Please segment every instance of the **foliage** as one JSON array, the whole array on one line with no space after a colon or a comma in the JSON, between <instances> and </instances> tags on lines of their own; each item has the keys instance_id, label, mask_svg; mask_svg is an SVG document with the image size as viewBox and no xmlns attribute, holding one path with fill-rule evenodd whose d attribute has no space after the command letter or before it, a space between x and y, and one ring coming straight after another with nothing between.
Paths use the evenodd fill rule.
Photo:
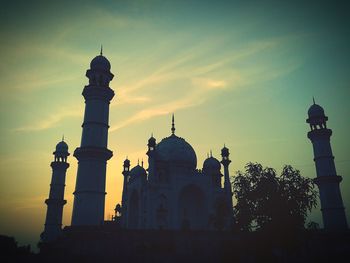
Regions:
<instances>
[{"instance_id":1,"label":"foliage","mask_svg":"<svg viewBox=\"0 0 350 263\"><path fill-rule=\"evenodd\" d=\"M235 208L235 214L236 224L238 228L244 231L263 230L283 231L287 228L290 230L299 228L303 228L307 214L317 203L317 194L312 180L301 176L299 171L288 165L284 166L281 175L278 177L275 170L267 167L263 168L262 164L254 163L248 163L245 167L245 172L238 171L233 183L233 194L237 201Z\"/></svg>"}]
</instances>

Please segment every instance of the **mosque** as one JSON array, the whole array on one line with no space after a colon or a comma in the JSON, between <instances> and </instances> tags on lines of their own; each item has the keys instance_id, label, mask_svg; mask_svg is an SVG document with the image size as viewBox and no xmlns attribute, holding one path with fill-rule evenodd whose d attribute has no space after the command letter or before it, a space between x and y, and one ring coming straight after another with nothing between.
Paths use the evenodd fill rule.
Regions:
<instances>
[{"instance_id":1,"label":"mosque","mask_svg":"<svg viewBox=\"0 0 350 263\"><path fill-rule=\"evenodd\" d=\"M191 145L182 138L175 135L174 115L172 121L171 135L163 139L157 144L153 135L148 141L148 172L139 164L131 169L129 160L125 160L123 173L124 177L121 212L121 222L123 227L134 229L171 229L175 230L184 229L204 230L215 229L230 229L233 214L232 207L232 195L228 167L230 163L228 148L224 147L221 152L222 158L221 163L211 155L204 161L202 170L196 169L197 165L196 154ZM221 164L224 166L224 176L221 172ZM224 177L224 183L222 188L222 177Z\"/></svg>"},{"instance_id":2,"label":"mosque","mask_svg":"<svg viewBox=\"0 0 350 263\"><path fill-rule=\"evenodd\" d=\"M203 163L202 169L197 169L197 158L194 149L187 141L176 134L175 123L173 114L170 135L159 142L152 136L148 141L148 168L144 168L143 162L131 168L129 159L124 160L122 176L124 177L122 197L122 202L116 206L115 222L121 229L142 230L224 230L231 230L234 218L233 214L232 193L229 175L229 149L224 146L221 152L221 161L213 157L212 152ZM114 76L110 71L111 67L110 63L102 54L102 48L101 53L92 60L86 74L89 81L82 93L85 100L85 109L80 147L76 148L73 155L78 161L78 166L74 197L71 227L100 226L106 224L104 214L105 207L106 171L107 161L113 156L113 152L107 148L109 121L109 105L115 94L109 85ZM348 229L339 186L341 179L336 173L330 142L331 130L326 127L327 118L322 107L315 103L309 108L307 121L310 125L311 131L307 134L313 144L317 177L315 181L319 188L325 230ZM68 146L63 140L57 144L54 154L54 160L51 164L52 174L49 197L46 201L47 211L44 231L41 235L42 242L51 242L61 235L63 206L67 203L64 199L65 175L68 168L67 158L69 155Z\"/></svg>"}]
</instances>

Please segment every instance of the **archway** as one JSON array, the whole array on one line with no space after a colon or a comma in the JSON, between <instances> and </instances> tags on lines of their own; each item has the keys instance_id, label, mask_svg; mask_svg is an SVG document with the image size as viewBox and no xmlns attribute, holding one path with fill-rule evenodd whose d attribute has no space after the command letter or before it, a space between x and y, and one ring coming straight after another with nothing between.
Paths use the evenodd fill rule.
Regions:
<instances>
[{"instance_id":1,"label":"archway","mask_svg":"<svg viewBox=\"0 0 350 263\"><path fill-rule=\"evenodd\" d=\"M207 225L208 220L208 216L207 205L205 195L202 190L198 187L194 185L188 185L182 189L179 195L178 210L178 216L179 224L180 228L185 229L197 230L200 229L205 229Z\"/></svg>"},{"instance_id":2,"label":"archway","mask_svg":"<svg viewBox=\"0 0 350 263\"><path fill-rule=\"evenodd\" d=\"M139 198L138 194L136 190L134 190L131 195L130 198L128 210L129 210L128 217L128 228L135 229L138 227L139 215Z\"/></svg>"}]
</instances>

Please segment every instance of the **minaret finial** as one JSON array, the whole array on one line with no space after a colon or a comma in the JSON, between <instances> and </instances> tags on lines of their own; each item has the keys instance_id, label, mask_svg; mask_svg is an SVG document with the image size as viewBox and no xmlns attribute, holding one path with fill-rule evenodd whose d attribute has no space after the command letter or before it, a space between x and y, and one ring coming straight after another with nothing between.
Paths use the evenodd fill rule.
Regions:
<instances>
[{"instance_id":1,"label":"minaret finial","mask_svg":"<svg viewBox=\"0 0 350 263\"><path fill-rule=\"evenodd\" d=\"M212 157L212 150L210 150L210 157Z\"/></svg>"},{"instance_id":2,"label":"minaret finial","mask_svg":"<svg viewBox=\"0 0 350 263\"><path fill-rule=\"evenodd\" d=\"M174 112L172 115L172 129L171 127L172 134L175 134L175 127L174 116Z\"/></svg>"},{"instance_id":3,"label":"minaret finial","mask_svg":"<svg viewBox=\"0 0 350 263\"><path fill-rule=\"evenodd\" d=\"M62 141L64 141L64 133L62 136Z\"/></svg>"},{"instance_id":4,"label":"minaret finial","mask_svg":"<svg viewBox=\"0 0 350 263\"><path fill-rule=\"evenodd\" d=\"M313 104L317 104L315 102L314 95L313 98Z\"/></svg>"},{"instance_id":5,"label":"minaret finial","mask_svg":"<svg viewBox=\"0 0 350 263\"><path fill-rule=\"evenodd\" d=\"M138 166L139 164L139 157L138 159Z\"/></svg>"},{"instance_id":6,"label":"minaret finial","mask_svg":"<svg viewBox=\"0 0 350 263\"><path fill-rule=\"evenodd\" d=\"M142 159L141 164L142 168L144 163L143 160L143 159Z\"/></svg>"},{"instance_id":7,"label":"minaret finial","mask_svg":"<svg viewBox=\"0 0 350 263\"><path fill-rule=\"evenodd\" d=\"M101 44L100 54L102 57L103 53L103 45Z\"/></svg>"}]
</instances>

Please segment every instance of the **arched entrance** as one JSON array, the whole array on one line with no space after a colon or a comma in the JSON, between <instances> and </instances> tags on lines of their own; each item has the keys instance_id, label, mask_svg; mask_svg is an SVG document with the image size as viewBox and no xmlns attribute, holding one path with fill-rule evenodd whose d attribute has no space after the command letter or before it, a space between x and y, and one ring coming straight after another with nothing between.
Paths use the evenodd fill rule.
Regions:
<instances>
[{"instance_id":1,"label":"arched entrance","mask_svg":"<svg viewBox=\"0 0 350 263\"><path fill-rule=\"evenodd\" d=\"M134 190L131 195L130 198L128 210L129 210L128 217L128 228L134 229L138 228L139 214L139 198L138 194L136 190Z\"/></svg>"},{"instance_id":2,"label":"arched entrance","mask_svg":"<svg viewBox=\"0 0 350 263\"><path fill-rule=\"evenodd\" d=\"M202 190L198 187L194 185L188 185L181 190L179 195L178 210L178 221L179 219L178 225L183 229L190 229L192 230L205 229L207 225L208 220L208 216L207 205L205 195Z\"/></svg>"}]
</instances>

